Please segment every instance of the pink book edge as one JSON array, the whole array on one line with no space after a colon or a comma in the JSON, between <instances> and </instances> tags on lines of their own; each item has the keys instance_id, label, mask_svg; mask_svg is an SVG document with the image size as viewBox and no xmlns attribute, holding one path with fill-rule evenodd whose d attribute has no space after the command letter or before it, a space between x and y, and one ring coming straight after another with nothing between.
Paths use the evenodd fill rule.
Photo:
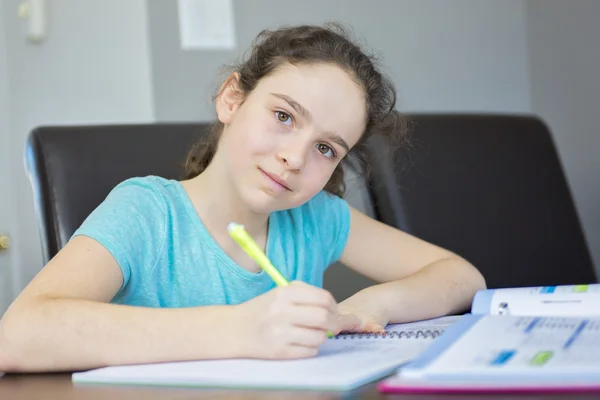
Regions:
<instances>
[{"instance_id":1,"label":"pink book edge","mask_svg":"<svg viewBox=\"0 0 600 400\"><path fill-rule=\"evenodd\" d=\"M530 386L526 387L512 386L491 386L487 387L483 386L448 386L431 384L423 385L407 383L397 384L390 382L383 381L377 385L378 390L383 393L410 393L414 394L425 393L429 394L433 393L448 394L477 393L495 393L518 394L545 393L581 393L600 392L600 383L596 384L571 386L556 386L552 387L544 386Z\"/></svg>"}]
</instances>

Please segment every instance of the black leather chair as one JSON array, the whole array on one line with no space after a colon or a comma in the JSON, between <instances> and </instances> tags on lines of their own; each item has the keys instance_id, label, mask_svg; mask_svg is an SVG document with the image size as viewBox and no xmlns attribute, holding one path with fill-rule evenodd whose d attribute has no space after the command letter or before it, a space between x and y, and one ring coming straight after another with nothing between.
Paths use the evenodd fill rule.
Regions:
<instances>
[{"instance_id":1,"label":"black leather chair","mask_svg":"<svg viewBox=\"0 0 600 400\"><path fill-rule=\"evenodd\" d=\"M183 165L189 148L205 132L206 124L140 124L105 126L65 126L39 127L31 132L26 143L25 157L27 170L34 194L34 202L40 228L44 262L49 261L68 241L71 236L84 220L105 198L113 187L125 179L136 176L155 175L175 179L183 178Z\"/></svg>"},{"instance_id":2,"label":"black leather chair","mask_svg":"<svg viewBox=\"0 0 600 400\"><path fill-rule=\"evenodd\" d=\"M596 282L595 272L574 205L550 132L542 121L532 116L486 115L437 115L415 114L410 116L411 146L390 151L387 141L378 136L371 141L372 172L369 181L369 189L377 219L455 252L472 262L484 274L489 288L588 283Z\"/></svg>"}]
</instances>

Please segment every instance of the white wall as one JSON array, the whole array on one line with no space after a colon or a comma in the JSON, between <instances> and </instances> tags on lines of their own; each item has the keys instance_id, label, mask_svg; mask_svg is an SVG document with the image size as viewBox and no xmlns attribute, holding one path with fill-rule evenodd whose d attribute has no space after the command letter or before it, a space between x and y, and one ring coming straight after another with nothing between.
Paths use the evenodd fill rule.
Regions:
<instances>
[{"instance_id":1,"label":"white wall","mask_svg":"<svg viewBox=\"0 0 600 400\"><path fill-rule=\"evenodd\" d=\"M600 110L600 25L598 21L600 14L600 0L527 0L527 18L529 57L531 76L532 110L546 120L553 133L587 238L598 273L600 278L600 172L600 124L598 118Z\"/></svg>"},{"instance_id":2,"label":"white wall","mask_svg":"<svg viewBox=\"0 0 600 400\"><path fill-rule=\"evenodd\" d=\"M428 0L268 0L234 0L238 48L234 51L182 51L179 45L177 7L174 1L148 0L152 57L153 84L155 89L156 117L160 120L206 120L214 118L214 108L210 102L210 95L219 83L215 79L219 66L234 61L249 47L251 41L260 30L285 24L308 23L320 23L329 20L339 20L353 26L357 35L366 41L368 49L385 55L383 60L399 89L399 109L406 111L477 111L530 112L530 98L526 42L524 4L522 0L456 0L450 1Z\"/></svg>"},{"instance_id":3,"label":"white wall","mask_svg":"<svg viewBox=\"0 0 600 400\"><path fill-rule=\"evenodd\" d=\"M146 0L47 0L50 28L49 35L46 41L39 45L27 44L24 34L24 22L17 17L18 0L2 0L5 16L2 26L6 33L9 88L10 135L14 143L11 160L15 177L13 181L17 207L18 223L13 228L14 242L13 263L16 271L17 286L22 287L42 268L42 261L37 222L34 215L31 189L25 174L22 159L26 135L36 126L43 124L66 124L153 121L153 105L148 38Z\"/></svg>"},{"instance_id":4,"label":"white wall","mask_svg":"<svg viewBox=\"0 0 600 400\"><path fill-rule=\"evenodd\" d=\"M9 123L8 100L8 89L9 81L7 73L6 41L5 33L0 23L0 235L13 235L10 229L15 223L14 202L15 198L14 193L5 189L13 187L13 177L8 149L11 149L11 137L9 133L10 121ZM13 293L11 282L12 283L11 264L13 249L7 250L0 250L0 315L2 314L16 293ZM2 21L4 10L3 5L0 1L0 21Z\"/></svg>"}]
</instances>

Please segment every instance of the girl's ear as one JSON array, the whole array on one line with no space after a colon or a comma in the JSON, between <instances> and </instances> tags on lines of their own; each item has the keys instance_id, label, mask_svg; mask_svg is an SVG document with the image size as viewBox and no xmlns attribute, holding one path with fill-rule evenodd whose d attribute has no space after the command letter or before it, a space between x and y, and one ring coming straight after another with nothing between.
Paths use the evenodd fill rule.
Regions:
<instances>
[{"instance_id":1,"label":"girl's ear","mask_svg":"<svg viewBox=\"0 0 600 400\"><path fill-rule=\"evenodd\" d=\"M224 124L229 124L232 120L236 110L239 108L243 100L243 95L239 87L239 82L240 76L238 72L234 72L229 76L221 86L216 99L216 109L218 120Z\"/></svg>"}]
</instances>

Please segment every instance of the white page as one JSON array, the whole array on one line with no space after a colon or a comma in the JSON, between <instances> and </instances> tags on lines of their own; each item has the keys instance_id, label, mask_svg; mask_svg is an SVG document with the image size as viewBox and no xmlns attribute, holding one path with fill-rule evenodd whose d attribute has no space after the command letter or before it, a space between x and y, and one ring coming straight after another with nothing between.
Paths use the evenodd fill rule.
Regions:
<instances>
[{"instance_id":1,"label":"white page","mask_svg":"<svg viewBox=\"0 0 600 400\"><path fill-rule=\"evenodd\" d=\"M583 378L580 374L593 373L600 375L600 318L523 317L513 316L485 316L467 331L442 354L419 374L427 376L459 376L463 378L474 375L502 378L511 376L515 379L523 379L528 376L543 379L544 373L562 377L571 372Z\"/></svg>"},{"instance_id":2,"label":"white page","mask_svg":"<svg viewBox=\"0 0 600 400\"><path fill-rule=\"evenodd\" d=\"M304 359L279 361L242 359L202 361L134 366L112 367L80 374L73 374L74 382L100 382L202 386L277 387L299 388L340 389L351 388L392 371L398 366L418 356L432 340L367 340L355 339L353 340L331 340L322 346L320 353L317 357Z\"/></svg>"},{"instance_id":3,"label":"white page","mask_svg":"<svg viewBox=\"0 0 600 400\"><path fill-rule=\"evenodd\" d=\"M294 360L255 360L247 359L217 360L111 367L73 374L73 382L81 382L200 386L305 388L318 389L350 389L391 373L400 365L413 359L424 351L434 339L428 338L376 338L330 338L321 348L318 357ZM418 326L444 328L460 317L450 317L442 319L406 324L407 329L415 330ZM401 325L391 325L389 328L399 332Z\"/></svg>"},{"instance_id":4,"label":"white page","mask_svg":"<svg viewBox=\"0 0 600 400\"><path fill-rule=\"evenodd\" d=\"M486 313L493 315L551 316L585 316L600 315L600 284L590 284L588 285L570 285L515 288L506 288L490 290L492 294L491 299L487 296L480 297L489 301L489 305L485 305Z\"/></svg>"}]
</instances>

